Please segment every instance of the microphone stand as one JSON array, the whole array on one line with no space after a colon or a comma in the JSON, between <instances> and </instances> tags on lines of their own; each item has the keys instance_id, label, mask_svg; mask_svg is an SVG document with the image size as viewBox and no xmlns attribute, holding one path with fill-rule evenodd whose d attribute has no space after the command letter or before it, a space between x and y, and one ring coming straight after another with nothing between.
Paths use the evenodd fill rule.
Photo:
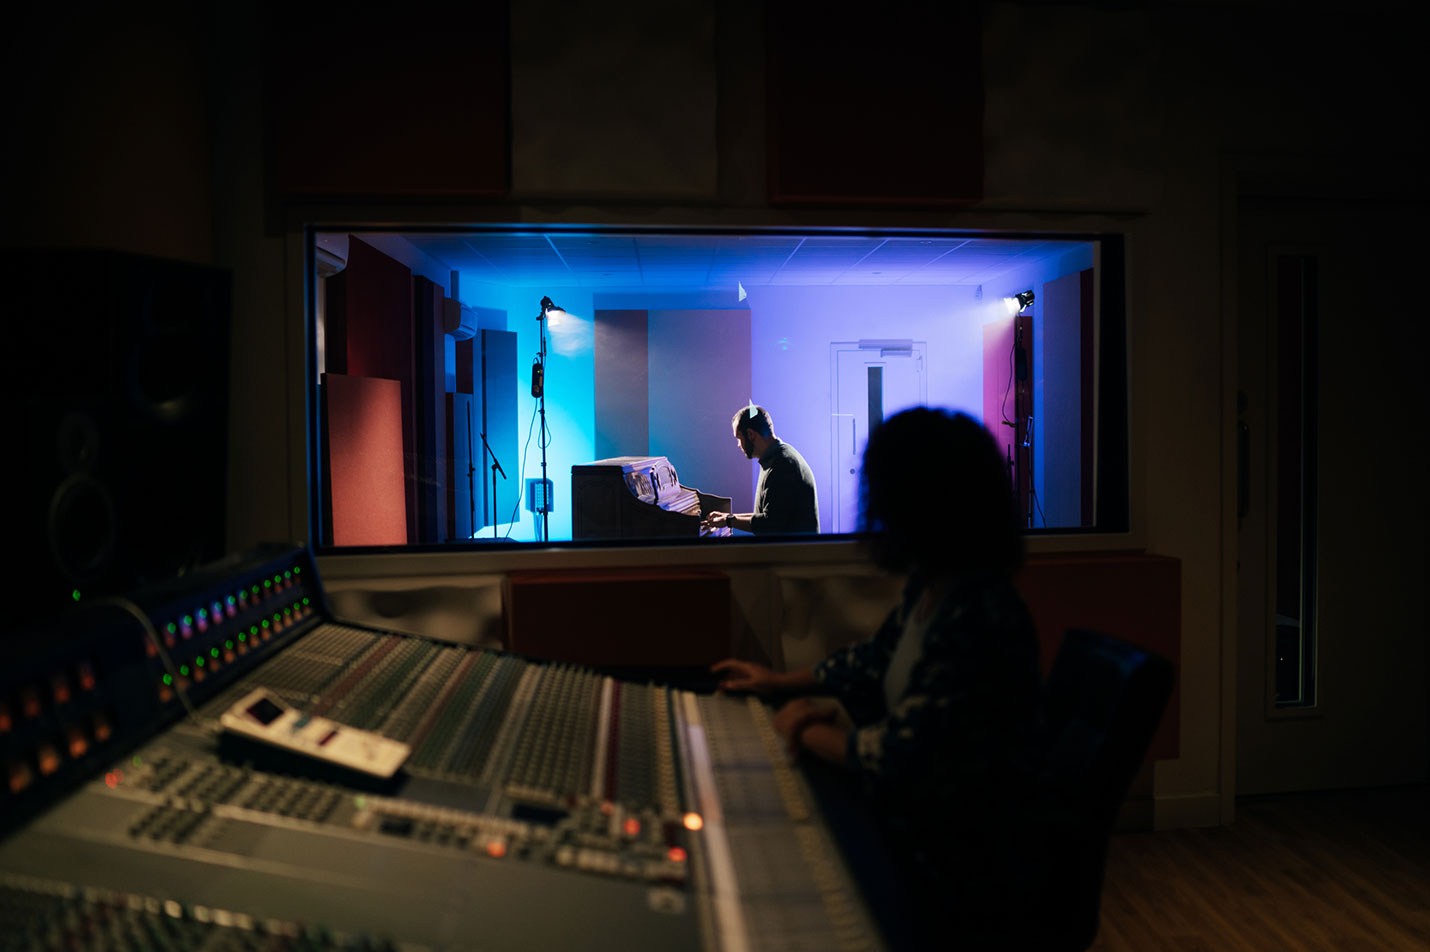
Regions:
<instances>
[{"instance_id":1,"label":"microphone stand","mask_svg":"<svg viewBox=\"0 0 1430 952\"><path fill-rule=\"evenodd\" d=\"M491 498L492 503L493 533L493 538L499 538L497 527L497 476L499 472L504 480L508 478L487 441L484 432L479 431L479 435L483 443L485 452L490 455L493 461L492 466L492 472L493 494Z\"/></svg>"},{"instance_id":2,"label":"microphone stand","mask_svg":"<svg viewBox=\"0 0 1430 952\"><path fill-rule=\"evenodd\" d=\"M545 499L548 491L546 445L545 398L546 370L545 366L546 348L545 328L546 324L546 310L543 306L538 318L540 340L539 347L539 360L542 380L540 392L537 396L541 424L540 437L542 484L541 541L548 541L549 500ZM544 299L543 303L548 304L550 300Z\"/></svg>"},{"instance_id":3,"label":"microphone stand","mask_svg":"<svg viewBox=\"0 0 1430 952\"><path fill-rule=\"evenodd\" d=\"M475 538L475 495L474 480L475 466L471 457L472 435L471 402L466 402L466 408L468 435L469 465L468 469L470 514L468 540Z\"/></svg>"}]
</instances>

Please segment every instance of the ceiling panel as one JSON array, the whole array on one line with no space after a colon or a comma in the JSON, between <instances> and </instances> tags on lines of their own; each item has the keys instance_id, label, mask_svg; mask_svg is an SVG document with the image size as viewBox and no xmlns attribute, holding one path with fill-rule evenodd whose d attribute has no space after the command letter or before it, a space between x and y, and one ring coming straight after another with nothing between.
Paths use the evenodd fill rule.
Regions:
<instances>
[{"instance_id":1,"label":"ceiling panel","mask_svg":"<svg viewBox=\"0 0 1430 952\"><path fill-rule=\"evenodd\" d=\"M1074 241L947 236L813 234L659 234L474 232L465 234L417 233L404 235L414 247L471 281L526 287L590 286L722 288L736 284L794 286L919 285L944 286L981 284L1007 272L1062 255L1086 243Z\"/></svg>"}]
</instances>

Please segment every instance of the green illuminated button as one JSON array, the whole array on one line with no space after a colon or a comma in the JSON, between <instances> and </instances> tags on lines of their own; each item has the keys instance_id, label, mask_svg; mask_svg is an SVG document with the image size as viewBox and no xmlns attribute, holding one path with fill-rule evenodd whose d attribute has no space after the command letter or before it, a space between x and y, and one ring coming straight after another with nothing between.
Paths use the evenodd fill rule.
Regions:
<instances>
[{"instance_id":1,"label":"green illuminated button","mask_svg":"<svg viewBox=\"0 0 1430 952\"><path fill-rule=\"evenodd\" d=\"M291 579L292 575L291 571L284 571L284 579Z\"/></svg>"},{"instance_id":2,"label":"green illuminated button","mask_svg":"<svg viewBox=\"0 0 1430 952\"><path fill-rule=\"evenodd\" d=\"M177 625L171 621L167 626L167 632L174 635L177 631Z\"/></svg>"},{"instance_id":3,"label":"green illuminated button","mask_svg":"<svg viewBox=\"0 0 1430 952\"><path fill-rule=\"evenodd\" d=\"M227 640L225 643L225 648L229 650L233 649L234 645L232 640Z\"/></svg>"},{"instance_id":4,"label":"green illuminated button","mask_svg":"<svg viewBox=\"0 0 1430 952\"><path fill-rule=\"evenodd\" d=\"M201 656L197 656L196 659L196 665L199 667L203 667L205 663L205 659Z\"/></svg>"},{"instance_id":5,"label":"green illuminated button","mask_svg":"<svg viewBox=\"0 0 1430 952\"><path fill-rule=\"evenodd\" d=\"M189 669L187 665L180 665L180 674L183 676L188 676L189 672Z\"/></svg>"},{"instance_id":6,"label":"green illuminated button","mask_svg":"<svg viewBox=\"0 0 1430 952\"><path fill-rule=\"evenodd\" d=\"M81 599L81 592L77 589L72 590L72 599L77 602Z\"/></svg>"},{"instance_id":7,"label":"green illuminated button","mask_svg":"<svg viewBox=\"0 0 1430 952\"><path fill-rule=\"evenodd\" d=\"M211 649L211 655L214 659L219 657L219 648L215 647Z\"/></svg>"},{"instance_id":8,"label":"green illuminated button","mask_svg":"<svg viewBox=\"0 0 1430 952\"><path fill-rule=\"evenodd\" d=\"M240 633L238 636L238 641L242 642L246 641L247 635L244 633Z\"/></svg>"},{"instance_id":9,"label":"green illuminated button","mask_svg":"<svg viewBox=\"0 0 1430 952\"><path fill-rule=\"evenodd\" d=\"M172 677L168 674L164 674L162 680L165 685L171 685L173 682Z\"/></svg>"}]
</instances>

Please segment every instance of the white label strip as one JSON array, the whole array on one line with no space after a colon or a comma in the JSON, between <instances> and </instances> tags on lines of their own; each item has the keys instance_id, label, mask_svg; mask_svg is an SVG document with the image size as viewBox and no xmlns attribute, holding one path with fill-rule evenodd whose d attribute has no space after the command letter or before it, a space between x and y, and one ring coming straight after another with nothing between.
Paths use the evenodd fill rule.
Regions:
<instances>
[{"instance_id":1,"label":"white label strip","mask_svg":"<svg viewBox=\"0 0 1430 952\"><path fill-rule=\"evenodd\" d=\"M703 841L708 850L712 900L723 952L749 952L750 946L736 876L725 829L704 729L694 694L685 693L683 697L693 785L704 821Z\"/></svg>"},{"instance_id":2,"label":"white label strip","mask_svg":"<svg viewBox=\"0 0 1430 952\"><path fill-rule=\"evenodd\" d=\"M605 781L608 759L609 723L614 681L608 677L602 679L602 687L598 715L590 794L595 799L604 799Z\"/></svg>"}]
</instances>

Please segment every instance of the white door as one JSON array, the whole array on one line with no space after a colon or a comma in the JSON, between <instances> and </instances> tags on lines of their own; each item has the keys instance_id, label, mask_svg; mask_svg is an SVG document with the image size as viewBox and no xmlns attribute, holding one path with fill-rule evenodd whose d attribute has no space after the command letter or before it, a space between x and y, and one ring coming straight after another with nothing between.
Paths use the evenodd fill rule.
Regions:
<instances>
[{"instance_id":1,"label":"white door","mask_svg":"<svg viewBox=\"0 0 1430 952\"><path fill-rule=\"evenodd\" d=\"M859 470L871 426L907 408L926 404L926 343L911 341L860 341L832 343L831 348L833 386L830 441L831 450L832 532L844 533L857 531Z\"/></svg>"}]
</instances>

